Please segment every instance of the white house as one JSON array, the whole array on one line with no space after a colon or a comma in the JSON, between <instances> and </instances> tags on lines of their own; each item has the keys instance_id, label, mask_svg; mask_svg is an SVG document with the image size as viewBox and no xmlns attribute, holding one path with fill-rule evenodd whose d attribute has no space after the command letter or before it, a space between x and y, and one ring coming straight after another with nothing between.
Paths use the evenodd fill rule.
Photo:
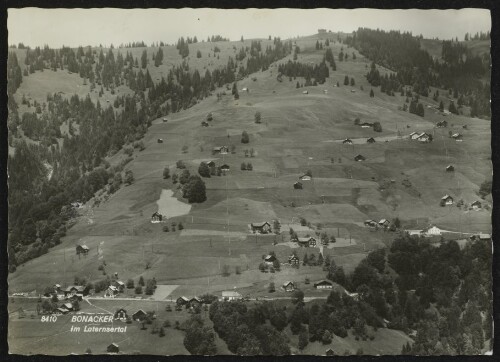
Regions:
<instances>
[{"instance_id":1,"label":"white house","mask_svg":"<svg viewBox=\"0 0 500 362\"><path fill-rule=\"evenodd\" d=\"M235 300L240 300L242 299L242 295L239 293L235 291L222 291L222 300L230 301Z\"/></svg>"},{"instance_id":2,"label":"white house","mask_svg":"<svg viewBox=\"0 0 500 362\"><path fill-rule=\"evenodd\" d=\"M442 230L435 226L431 226L423 230L422 231L421 233L426 235L427 236L437 236L441 235L442 231Z\"/></svg>"}]
</instances>

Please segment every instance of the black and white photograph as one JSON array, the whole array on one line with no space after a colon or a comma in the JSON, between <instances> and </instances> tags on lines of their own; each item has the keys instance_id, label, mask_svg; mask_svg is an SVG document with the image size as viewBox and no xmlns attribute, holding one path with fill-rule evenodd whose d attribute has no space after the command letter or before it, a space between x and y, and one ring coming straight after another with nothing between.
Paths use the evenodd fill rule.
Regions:
<instances>
[{"instance_id":1,"label":"black and white photograph","mask_svg":"<svg viewBox=\"0 0 500 362\"><path fill-rule=\"evenodd\" d=\"M263 8L232 9L210 8L23 8L7 8L8 51L7 66L8 224L5 244L8 254L8 353L18 355L294 356L493 355L493 283L491 49L492 16L489 9Z\"/></svg>"}]
</instances>

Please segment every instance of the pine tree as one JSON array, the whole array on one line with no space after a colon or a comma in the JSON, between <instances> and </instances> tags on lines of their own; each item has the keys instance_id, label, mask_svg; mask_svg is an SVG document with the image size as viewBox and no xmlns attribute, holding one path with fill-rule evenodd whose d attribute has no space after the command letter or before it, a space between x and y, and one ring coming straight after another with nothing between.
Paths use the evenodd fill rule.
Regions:
<instances>
[{"instance_id":1,"label":"pine tree","mask_svg":"<svg viewBox=\"0 0 500 362\"><path fill-rule=\"evenodd\" d=\"M344 85L347 85L345 86L349 85L349 77L346 75L344 79Z\"/></svg>"}]
</instances>

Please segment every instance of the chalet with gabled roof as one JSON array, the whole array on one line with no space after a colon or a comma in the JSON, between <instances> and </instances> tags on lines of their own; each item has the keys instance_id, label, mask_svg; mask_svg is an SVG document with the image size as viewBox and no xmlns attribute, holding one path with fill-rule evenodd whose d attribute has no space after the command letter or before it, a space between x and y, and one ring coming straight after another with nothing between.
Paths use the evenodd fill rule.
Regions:
<instances>
[{"instance_id":1,"label":"chalet with gabled roof","mask_svg":"<svg viewBox=\"0 0 500 362\"><path fill-rule=\"evenodd\" d=\"M176 303L177 305L181 305L180 306L189 304L190 300L190 299L184 296L180 296L182 297L177 298Z\"/></svg>"},{"instance_id":2,"label":"chalet with gabled roof","mask_svg":"<svg viewBox=\"0 0 500 362\"><path fill-rule=\"evenodd\" d=\"M76 248L76 253L77 255L82 254L87 255L89 251L89 247L87 245L81 244L83 245L77 245Z\"/></svg>"},{"instance_id":3,"label":"chalet with gabled roof","mask_svg":"<svg viewBox=\"0 0 500 362\"><path fill-rule=\"evenodd\" d=\"M127 312L125 309L121 308L117 310L116 311L114 314L114 319L117 320L126 321L128 317Z\"/></svg>"},{"instance_id":4,"label":"chalet with gabled roof","mask_svg":"<svg viewBox=\"0 0 500 362\"><path fill-rule=\"evenodd\" d=\"M319 289L333 289L333 283L327 280L321 280L313 284L314 288Z\"/></svg>"},{"instance_id":5,"label":"chalet with gabled roof","mask_svg":"<svg viewBox=\"0 0 500 362\"><path fill-rule=\"evenodd\" d=\"M299 237L297 240L299 244L300 245L304 247L315 247L317 243L316 239L314 237L310 236L306 237Z\"/></svg>"},{"instance_id":6,"label":"chalet with gabled roof","mask_svg":"<svg viewBox=\"0 0 500 362\"><path fill-rule=\"evenodd\" d=\"M163 214L162 216L159 212L154 212L151 217L151 223L157 223L162 222L163 218Z\"/></svg>"},{"instance_id":7,"label":"chalet with gabled roof","mask_svg":"<svg viewBox=\"0 0 500 362\"><path fill-rule=\"evenodd\" d=\"M453 197L449 195L446 195L441 198L441 203L444 205L452 205L454 201Z\"/></svg>"},{"instance_id":8,"label":"chalet with gabled roof","mask_svg":"<svg viewBox=\"0 0 500 362\"><path fill-rule=\"evenodd\" d=\"M270 254L264 257L264 261L266 264L273 265L274 261L278 260L277 259L275 256L275 255Z\"/></svg>"},{"instance_id":9,"label":"chalet with gabled roof","mask_svg":"<svg viewBox=\"0 0 500 362\"><path fill-rule=\"evenodd\" d=\"M376 142L374 138L373 137L369 137L371 138L368 138L366 142L369 143L375 143Z\"/></svg>"},{"instance_id":10,"label":"chalet with gabled roof","mask_svg":"<svg viewBox=\"0 0 500 362\"><path fill-rule=\"evenodd\" d=\"M348 138L347 138L345 139L344 139L342 143L345 144L353 144L352 140Z\"/></svg>"},{"instance_id":11,"label":"chalet with gabled roof","mask_svg":"<svg viewBox=\"0 0 500 362\"><path fill-rule=\"evenodd\" d=\"M292 255L288 258L288 260L289 264L293 266L295 265L299 265L300 261L298 256L294 254Z\"/></svg>"},{"instance_id":12,"label":"chalet with gabled roof","mask_svg":"<svg viewBox=\"0 0 500 362\"><path fill-rule=\"evenodd\" d=\"M118 344L114 343L110 343L112 344L108 345L107 350L108 353L117 353L119 352L119 348Z\"/></svg>"},{"instance_id":13,"label":"chalet with gabled roof","mask_svg":"<svg viewBox=\"0 0 500 362\"><path fill-rule=\"evenodd\" d=\"M364 223L365 226L372 227L374 228L378 226L378 223L376 221L372 220L365 220Z\"/></svg>"},{"instance_id":14,"label":"chalet with gabled roof","mask_svg":"<svg viewBox=\"0 0 500 362\"><path fill-rule=\"evenodd\" d=\"M141 321L145 319L147 315L147 313L141 309L137 310L132 316L132 319L136 321Z\"/></svg>"},{"instance_id":15,"label":"chalet with gabled roof","mask_svg":"<svg viewBox=\"0 0 500 362\"><path fill-rule=\"evenodd\" d=\"M229 149L228 146L217 146L213 148L212 153L215 154L225 154L229 153Z\"/></svg>"},{"instance_id":16,"label":"chalet with gabled roof","mask_svg":"<svg viewBox=\"0 0 500 362\"><path fill-rule=\"evenodd\" d=\"M291 281L286 281L282 286L282 287L285 292L291 292L295 290L296 289L295 284Z\"/></svg>"},{"instance_id":17,"label":"chalet with gabled roof","mask_svg":"<svg viewBox=\"0 0 500 362\"><path fill-rule=\"evenodd\" d=\"M250 230L254 233L266 234L271 232L271 225L269 222L265 221L266 222L258 223L253 223L249 224L249 226Z\"/></svg>"},{"instance_id":18,"label":"chalet with gabled roof","mask_svg":"<svg viewBox=\"0 0 500 362\"><path fill-rule=\"evenodd\" d=\"M446 171L448 172L452 172L455 171L454 167L453 165L449 165L446 167Z\"/></svg>"}]
</instances>

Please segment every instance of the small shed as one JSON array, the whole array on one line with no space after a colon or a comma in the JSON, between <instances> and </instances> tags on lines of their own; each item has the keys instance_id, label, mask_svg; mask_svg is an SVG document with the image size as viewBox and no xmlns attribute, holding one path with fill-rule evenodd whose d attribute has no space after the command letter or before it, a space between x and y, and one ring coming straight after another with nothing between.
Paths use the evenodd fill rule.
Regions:
<instances>
[{"instance_id":1,"label":"small shed","mask_svg":"<svg viewBox=\"0 0 500 362\"><path fill-rule=\"evenodd\" d=\"M309 181L313 178L310 175L306 174L301 176L298 178L302 181Z\"/></svg>"},{"instance_id":2,"label":"small shed","mask_svg":"<svg viewBox=\"0 0 500 362\"><path fill-rule=\"evenodd\" d=\"M89 250L89 247L85 245L77 245L76 248L76 253L77 255L82 254L88 254Z\"/></svg>"},{"instance_id":3,"label":"small shed","mask_svg":"<svg viewBox=\"0 0 500 362\"><path fill-rule=\"evenodd\" d=\"M303 94L308 94L308 91L306 90L301 93Z\"/></svg>"},{"instance_id":4,"label":"small shed","mask_svg":"<svg viewBox=\"0 0 500 362\"><path fill-rule=\"evenodd\" d=\"M371 137L367 139L367 143L375 143L376 142L374 138L372 137Z\"/></svg>"},{"instance_id":5,"label":"small shed","mask_svg":"<svg viewBox=\"0 0 500 362\"><path fill-rule=\"evenodd\" d=\"M158 138L157 141L157 143L163 143L163 139L162 138Z\"/></svg>"},{"instance_id":6,"label":"small shed","mask_svg":"<svg viewBox=\"0 0 500 362\"><path fill-rule=\"evenodd\" d=\"M357 162L363 161L367 160L366 159L363 155L359 154L353 159Z\"/></svg>"},{"instance_id":7,"label":"small shed","mask_svg":"<svg viewBox=\"0 0 500 362\"><path fill-rule=\"evenodd\" d=\"M455 166L449 165L446 167L446 171L449 172L453 172L455 170L454 167Z\"/></svg>"},{"instance_id":8,"label":"small shed","mask_svg":"<svg viewBox=\"0 0 500 362\"><path fill-rule=\"evenodd\" d=\"M163 119L163 122L167 122L168 120L165 116Z\"/></svg>"},{"instance_id":9,"label":"small shed","mask_svg":"<svg viewBox=\"0 0 500 362\"><path fill-rule=\"evenodd\" d=\"M297 181L297 183L296 181L293 185L294 189L303 189L303 185L302 183Z\"/></svg>"},{"instance_id":10,"label":"small shed","mask_svg":"<svg viewBox=\"0 0 500 362\"><path fill-rule=\"evenodd\" d=\"M352 140L347 138L345 139L344 139L342 143L345 144L353 144Z\"/></svg>"}]
</instances>

